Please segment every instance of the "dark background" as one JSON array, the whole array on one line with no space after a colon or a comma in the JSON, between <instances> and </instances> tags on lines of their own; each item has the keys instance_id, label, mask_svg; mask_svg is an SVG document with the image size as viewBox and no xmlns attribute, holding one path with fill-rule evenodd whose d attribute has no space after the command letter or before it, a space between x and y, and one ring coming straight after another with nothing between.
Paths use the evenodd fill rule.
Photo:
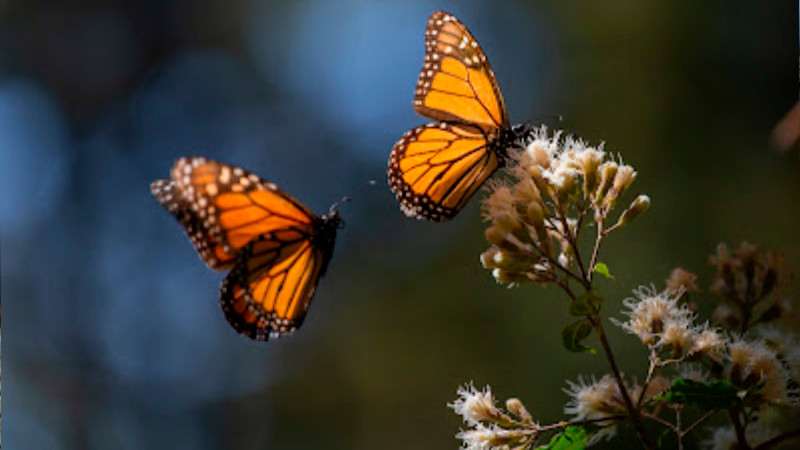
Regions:
<instances>
[{"instance_id":1,"label":"dark background","mask_svg":"<svg viewBox=\"0 0 800 450\"><path fill-rule=\"evenodd\" d=\"M0 1L0 229L2 233L2 291L7 303L6 447L31 449L178 448L207 449L366 449L455 448L460 419L446 408L461 383L491 384L499 397L519 396L541 422L562 419L565 380L606 371L602 357L570 354L561 348L559 330L569 321L563 296L553 288L501 288L479 264L478 255L486 247L477 200L447 225L406 220L384 182L389 149L404 131L427 120L414 114L411 100L423 56L423 34L428 14L439 8L453 13L469 27L490 57L513 122L531 121L565 129L619 154L640 173L632 191L651 195L652 210L609 240L602 256L617 278L602 291L611 299L607 313L617 316L621 300L638 284L661 284L671 268L681 264L709 279L706 257L720 241L750 240L786 253L789 269L799 268L798 199L800 175L797 153L778 155L768 147L769 131L798 98L796 2L734 2L411 1L107 0ZM174 158L200 154L244 167L274 182L318 212L375 179L377 187L359 191L341 211L347 223L303 329L290 338L263 345L236 335L218 309L218 286L223 275L206 269L174 220L149 196L149 181L166 176ZM627 373L641 377L646 360L637 342L614 328L611 337Z\"/></svg>"}]
</instances>

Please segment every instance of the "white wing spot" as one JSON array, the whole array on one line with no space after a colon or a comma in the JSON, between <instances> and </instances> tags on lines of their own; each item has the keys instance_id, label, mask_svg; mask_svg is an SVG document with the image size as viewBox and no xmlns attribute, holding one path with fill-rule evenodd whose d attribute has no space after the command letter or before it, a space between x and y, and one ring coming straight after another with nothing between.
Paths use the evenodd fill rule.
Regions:
<instances>
[{"instance_id":1,"label":"white wing spot","mask_svg":"<svg viewBox=\"0 0 800 450\"><path fill-rule=\"evenodd\" d=\"M230 172L231 172L229 168L223 166L221 169L220 173L219 178L220 183L224 184L228 184L230 180Z\"/></svg>"}]
</instances>

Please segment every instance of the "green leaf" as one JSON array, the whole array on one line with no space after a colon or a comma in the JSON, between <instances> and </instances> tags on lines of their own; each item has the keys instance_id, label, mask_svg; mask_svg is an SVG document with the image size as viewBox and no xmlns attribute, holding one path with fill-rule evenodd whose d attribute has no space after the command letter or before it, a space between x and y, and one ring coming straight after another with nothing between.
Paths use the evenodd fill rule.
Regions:
<instances>
[{"instance_id":1,"label":"green leaf","mask_svg":"<svg viewBox=\"0 0 800 450\"><path fill-rule=\"evenodd\" d=\"M572 352L576 352L597 353L593 348L584 345L581 341L585 340L591 333L593 329L592 325L586 320L580 320L565 327L562 331L562 340L565 347Z\"/></svg>"},{"instance_id":2,"label":"green leaf","mask_svg":"<svg viewBox=\"0 0 800 450\"><path fill-rule=\"evenodd\" d=\"M564 431L553 436L547 445L536 447L536 450L582 450L584 449L589 438L589 434L583 427L577 426L568 426Z\"/></svg>"},{"instance_id":3,"label":"green leaf","mask_svg":"<svg viewBox=\"0 0 800 450\"><path fill-rule=\"evenodd\" d=\"M595 264L593 271L603 276L608 279L614 279L615 277L611 274L609 269L607 265L605 263L599 262Z\"/></svg>"},{"instance_id":4,"label":"green leaf","mask_svg":"<svg viewBox=\"0 0 800 450\"><path fill-rule=\"evenodd\" d=\"M733 384L726 380L719 380L708 383L701 382L679 378L677 378L667 390L654 397L654 399L664 401L668 403L687 405L702 410L728 409L740 406L742 402L739 391Z\"/></svg>"},{"instance_id":5,"label":"green leaf","mask_svg":"<svg viewBox=\"0 0 800 450\"><path fill-rule=\"evenodd\" d=\"M597 296L594 292L590 290L573 300L569 307L568 313L574 316L588 316L599 312L601 306L604 301L602 297Z\"/></svg>"}]
</instances>

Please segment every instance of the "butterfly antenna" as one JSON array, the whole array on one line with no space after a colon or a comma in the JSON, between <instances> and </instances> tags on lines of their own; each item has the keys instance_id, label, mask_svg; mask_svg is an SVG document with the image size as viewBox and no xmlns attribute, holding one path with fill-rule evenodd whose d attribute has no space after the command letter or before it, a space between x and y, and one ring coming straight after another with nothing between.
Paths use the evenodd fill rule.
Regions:
<instances>
[{"instance_id":1,"label":"butterfly antenna","mask_svg":"<svg viewBox=\"0 0 800 450\"><path fill-rule=\"evenodd\" d=\"M360 192L368 187L375 186L377 181L373 180L368 180L366 186L363 186L355 190L352 194L345 196L338 201L331 205L330 210L331 213L335 212L341 204L345 203L350 201L352 196Z\"/></svg>"}]
</instances>

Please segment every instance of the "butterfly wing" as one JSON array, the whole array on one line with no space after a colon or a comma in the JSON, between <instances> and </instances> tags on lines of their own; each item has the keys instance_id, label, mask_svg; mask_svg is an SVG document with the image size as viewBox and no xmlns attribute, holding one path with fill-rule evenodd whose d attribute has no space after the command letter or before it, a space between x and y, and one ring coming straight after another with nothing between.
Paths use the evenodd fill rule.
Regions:
<instances>
[{"instance_id":1,"label":"butterfly wing","mask_svg":"<svg viewBox=\"0 0 800 450\"><path fill-rule=\"evenodd\" d=\"M488 60L480 46L464 25L453 16L440 10L431 15L426 30L426 44L425 61L418 80L414 103L415 110L421 115L440 121L456 121L476 124L486 131L492 128L508 128L507 112L498 86Z\"/></svg>"},{"instance_id":2,"label":"butterfly wing","mask_svg":"<svg viewBox=\"0 0 800 450\"><path fill-rule=\"evenodd\" d=\"M317 284L326 267L331 255L334 236L330 239L329 248L320 248L315 237L300 229L290 228L271 232L260 236L245 247L235 267L224 280L221 289L221 306L226 318L236 331L252 339L265 341L289 334L302 324Z\"/></svg>"},{"instance_id":3,"label":"butterfly wing","mask_svg":"<svg viewBox=\"0 0 800 450\"><path fill-rule=\"evenodd\" d=\"M271 183L265 181L256 175L239 168L203 158L181 158L173 165L172 178L177 188L189 204L196 217L225 253L234 255L239 253L250 241L263 234L276 230L288 228L296 228L310 233L316 216L300 203Z\"/></svg>"},{"instance_id":4,"label":"butterfly wing","mask_svg":"<svg viewBox=\"0 0 800 450\"><path fill-rule=\"evenodd\" d=\"M399 202L404 213L411 217L436 221L449 220L457 214L482 184L497 168L500 162L494 146L495 138L487 136L479 126L451 124L440 122L417 127L406 133L393 147L388 168L389 183Z\"/></svg>"},{"instance_id":5,"label":"butterfly wing","mask_svg":"<svg viewBox=\"0 0 800 450\"><path fill-rule=\"evenodd\" d=\"M209 267L219 270L231 268L235 264L236 254L226 252L212 234L209 229L192 208L191 204L181 193L174 182L167 180L156 180L151 185L151 191L157 201L175 217L182 226L202 259Z\"/></svg>"}]
</instances>

